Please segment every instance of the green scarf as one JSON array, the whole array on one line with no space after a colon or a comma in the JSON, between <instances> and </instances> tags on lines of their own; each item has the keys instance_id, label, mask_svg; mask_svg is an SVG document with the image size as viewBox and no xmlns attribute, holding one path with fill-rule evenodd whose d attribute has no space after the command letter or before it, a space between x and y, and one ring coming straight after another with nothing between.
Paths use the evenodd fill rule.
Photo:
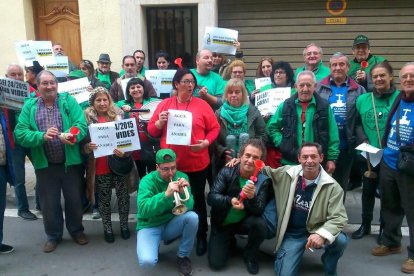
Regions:
<instances>
[{"instance_id":1,"label":"green scarf","mask_svg":"<svg viewBox=\"0 0 414 276\"><path fill-rule=\"evenodd\" d=\"M220 116L226 120L228 124L227 125L229 134L232 134L238 136L240 133L245 132L247 133L247 117L249 105L245 104L240 107L234 107L230 106L226 100L222 105L221 109Z\"/></svg>"}]
</instances>

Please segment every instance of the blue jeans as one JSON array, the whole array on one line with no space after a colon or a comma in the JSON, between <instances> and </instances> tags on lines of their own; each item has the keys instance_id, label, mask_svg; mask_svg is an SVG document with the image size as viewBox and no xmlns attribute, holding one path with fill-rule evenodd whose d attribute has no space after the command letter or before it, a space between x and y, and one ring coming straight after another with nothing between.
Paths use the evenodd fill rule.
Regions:
<instances>
[{"instance_id":1,"label":"blue jeans","mask_svg":"<svg viewBox=\"0 0 414 276\"><path fill-rule=\"evenodd\" d=\"M15 147L12 152L13 164L14 168L15 178L14 188L16 199L16 206L18 211L22 211L29 210L27 195L25 185L25 158L27 155L31 161L31 155L30 148L25 148L15 143ZM40 206L38 193L38 189L36 187L35 191L36 197L36 207Z\"/></svg>"},{"instance_id":2,"label":"blue jeans","mask_svg":"<svg viewBox=\"0 0 414 276\"><path fill-rule=\"evenodd\" d=\"M6 166L0 166L0 245L2 244L3 238L3 227L4 215L6 204L6 200L7 180L7 170Z\"/></svg>"},{"instance_id":3,"label":"blue jeans","mask_svg":"<svg viewBox=\"0 0 414 276\"><path fill-rule=\"evenodd\" d=\"M293 276L298 275L299 267L305 250L305 246L309 235L304 235L300 237L285 234L282 244L276 254L276 258L274 268L276 275L281 276ZM347 237L345 233L341 232L332 244L327 244L323 247L325 251L322 256L322 263L323 261L325 275L337 275L336 271L337 269L337 264L347 245Z\"/></svg>"},{"instance_id":4,"label":"blue jeans","mask_svg":"<svg viewBox=\"0 0 414 276\"><path fill-rule=\"evenodd\" d=\"M142 229L137 232L137 254L139 266L145 268L153 268L158 262L158 253L160 241L163 240L166 245L181 237L177 254L178 257L189 257L192 251L198 227L198 216L194 211L189 211L181 215L175 217L167 223L156 227L146 228Z\"/></svg>"}]
</instances>

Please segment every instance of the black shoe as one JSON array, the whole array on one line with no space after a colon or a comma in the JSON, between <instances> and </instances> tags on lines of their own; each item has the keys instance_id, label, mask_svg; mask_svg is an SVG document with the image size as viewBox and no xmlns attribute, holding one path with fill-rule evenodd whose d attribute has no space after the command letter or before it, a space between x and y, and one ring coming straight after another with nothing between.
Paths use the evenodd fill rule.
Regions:
<instances>
[{"instance_id":1,"label":"black shoe","mask_svg":"<svg viewBox=\"0 0 414 276\"><path fill-rule=\"evenodd\" d=\"M115 241L115 237L113 233L111 232L104 232L104 235L105 241L109 243L113 243Z\"/></svg>"},{"instance_id":2,"label":"black shoe","mask_svg":"<svg viewBox=\"0 0 414 276\"><path fill-rule=\"evenodd\" d=\"M13 247L9 245L4 244L0 244L0 253L2 254L6 254L10 253L14 251L14 247Z\"/></svg>"},{"instance_id":3,"label":"black shoe","mask_svg":"<svg viewBox=\"0 0 414 276\"><path fill-rule=\"evenodd\" d=\"M245 261L247 271L251 274L258 274L259 270L259 265L258 261L254 258L249 258L245 257L244 259L244 263Z\"/></svg>"},{"instance_id":4,"label":"black shoe","mask_svg":"<svg viewBox=\"0 0 414 276\"><path fill-rule=\"evenodd\" d=\"M378 245L382 245L383 243L383 228L384 227L380 226L379 233L377 239L377 243Z\"/></svg>"},{"instance_id":5,"label":"black shoe","mask_svg":"<svg viewBox=\"0 0 414 276\"><path fill-rule=\"evenodd\" d=\"M31 211L27 210L21 210L23 211L18 211L18 216L24 219L25 220L36 220L38 219L36 215L34 215Z\"/></svg>"},{"instance_id":6,"label":"black shoe","mask_svg":"<svg viewBox=\"0 0 414 276\"><path fill-rule=\"evenodd\" d=\"M121 229L121 237L125 240L130 238L130 231L127 227L127 229Z\"/></svg>"},{"instance_id":7,"label":"black shoe","mask_svg":"<svg viewBox=\"0 0 414 276\"><path fill-rule=\"evenodd\" d=\"M362 236L369 235L371 232L371 226L372 225L363 223L358 230L357 230L351 235L352 239L360 239L364 237Z\"/></svg>"},{"instance_id":8,"label":"black shoe","mask_svg":"<svg viewBox=\"0 0 414 276\"><path fill-rule=\"evenodd\" d=\"M179 270L181 276L188 276L192 275L193 270L192 269L191 260L187 257L178 257L177 255L177 262Z\"/></svg>"},{"instance_id":9,"label":"black shoe","mask_svg":"<svg viewBox=\"0 0 414 276\"><path fill-rule=\"evenodd\" d=\"M207 242L206 238L200 238L202 239L197 239L196 250L197 257L198 256L202 256L206 253L207 249Z\"/></svg>"}]
</instances>

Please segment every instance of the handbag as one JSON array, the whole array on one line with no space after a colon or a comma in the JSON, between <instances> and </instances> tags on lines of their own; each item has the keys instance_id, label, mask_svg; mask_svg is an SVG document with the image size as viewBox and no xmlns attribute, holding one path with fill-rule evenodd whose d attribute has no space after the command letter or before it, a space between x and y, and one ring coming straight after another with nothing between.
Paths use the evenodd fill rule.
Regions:
<instances>
[{"instance_id":1,"label":"handbag","mask_svg":"<svg viewBox=\"0 0 414 276\"><path fill-rule=\"evenodd\" d=\"M400 172L408 174L412 176L414 176L414 149L413 147L408 145L409 146L401 146L399 150L399 154L397 160L397 168ZM396 132L397 144L400 144L399 125L400 111L400 107L399 105L397 110L398 114L396 122Z\"/></svg>"},{"instance_id":2,"label":"handbag","mask_svg":"<svg viewBox=\"0 0 414 276\"><path fill-rule=\"evenodd\" d=\"M119 157L115 155L110 155L112 156L108 156L108 163L109 167L113 173L122 176L126 176L130 173L134 166L134 161L131 155L130 155L126 157Z\"/></svg>"}]
</instances>

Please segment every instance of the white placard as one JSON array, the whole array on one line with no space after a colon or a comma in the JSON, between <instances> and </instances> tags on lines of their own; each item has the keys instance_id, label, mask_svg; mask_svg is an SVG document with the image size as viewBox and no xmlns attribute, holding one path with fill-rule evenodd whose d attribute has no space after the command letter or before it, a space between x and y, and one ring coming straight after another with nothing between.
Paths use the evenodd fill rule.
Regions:
<instances>
[{"instance_id":1,"label":"white placard","mask_svg":"<svg viewBox=\"0 0 414 276\"><path fill-rule=\"evenodd\" d=\"M203 41L203 48L208 49L213 52L235 55L237 49L238 48L234 46L234 42L238 40L238 31L230 29L213 27L206 27L204 36Z\"/></svg>"},{"instance_id":2,"label":"white placard","mask_svg":"<svg viewBox=\"0 0 414 276\"><path fill-rule=\"evenodd\" d=\"M380 162L382 158L383 154L383 150L375 147L371 145L366 143L363 143L356 147L356 149L361 151L361 155L365 158L367 158L367 152L369 155L370 162L373 167L376 167Z\"/></svg>"},{"instance_id":3,"label":"white placard","mask_svg":"<svg viewBox=\"0 0 414 276\"><path fill-rule=\"evenodd\" d=\"M176 72L176 70L146 70L145 72L145 76L152 84L157 93L158 98L162 94L171 94L172 90L173 90L172 85L172 81L174 76Z\"/></svg>"},{"instance_id":4,"label":"white placard","mask_svg":"<svg viewBox=\"0 0 414 276\"><path fill-rule=\"evenodd\" d=\"M81 103L89 100L90 93L91 92L87 91L87 87L90 85L89 81L87 77L83 78L82 78L70 81L64 82L58 84L58 93L68 92L66 93L68 93L75 98L78 103Z\"/></svg>"},{"instance_id":5,"label":"white placard","mask_svg":"<svg viewBox=\"0 0 414 276\"><path fill-rule=\"evenodd\" d=\"M271 84L271 80L270 77L264 77L262 78L256 78L255 81L255 85L256 89L259 89L264 86L269 85Z\"/></svg>"},{"instance_id":6,"label":"white placard","mask_svg":"<svg viewBox=\"0 0 414 276\"><path fill-rule=\"evenodd\" d=\"M17 56L18 56L19 62L21 65L29 67L29 66L33 66L33 61L36 60L37 56L37 52L36 51L30 42L31 41L19 41L15 43L15 47Z\"/></svg>"},{"instance_id":7,"label":"white placard","mask_svg":"<svg viewBox=\"0 0 414 276\"><path fill-rule=\"evenodd\" d=\"M25 66L32 66L34 59L38 61L40 65L45 66L49 64L54 64L56 63L51 41L34 41L28 40L30 41L20 41L15 43L16 50L20 63Z\"/></svg>"},{"instance_id":8,"label":"white placard","mask_svg":"<svg viewBox=\"0 0 414 276\"><path fill-rule=\"evenodd\" d=\"M55 59L56 63L52 64L46 64L45 66L46 70L48 70L52 72L56 77L66 77L69 73L69 65L68 56L55 56Z\"/></svg>"},{"instance_id":9,"label":"white placard","mask_svg":"<svg viewBox=\"0 0 414 276\"><path fill-rule=\"evenodd\" d=\"M113 122L93 124L89 125L89 132L91 137L91 141L99 147L94 151L94 157L96 158L104 156L112 155L115 148L117 148L123 152L127 152L141 149L140 144L136 121L134 118Z\"/></svg>"},{"instance_id":10,"label":"white placard","mask_svg":"<svg viewBox=\"0 0 414 276\"><path fill-rule=\"evenodd\" d=\"M1 77L0 78L0 106L5 107L10 109L21 110L25 99L29 97L30 93L30 88L28 83L22 81Z\"/></svg>"},{"instance_id":11,"label":"white placard","mask_svg":"<svg viewBox=\"0 0 414 276\"><path fill-rule=\"evenodd\" d=\"M276 111L279 105L291 96L291 88L289 87L286 87L282 88L275 88L269 89L259 93L255 94L255 104L262 116L269 114L273 115Z\"/></svg>"},{"instance_id":12,"label":"white placard","mask_svg":"<svg viewBox=\"0 0 414 276\"><path fill-rule=\"evenodd\" d=\"M126 79L121 79L121 87L124 95L124 99L127 99L127 95L126 88L128 83L131 78L124 78Z\"/></svg>"},{"instance_id":13,"label":"white placard","mask_svg":"<svg viewBox=\"0 0 414 276\"><path fill-rule=\"evenodd\" d=\"M192 121L192 113L187 111L177 110L168 110L167 134L166 139L166 144L177 145L191 145Z\"/></svg>"}]
</instances>

